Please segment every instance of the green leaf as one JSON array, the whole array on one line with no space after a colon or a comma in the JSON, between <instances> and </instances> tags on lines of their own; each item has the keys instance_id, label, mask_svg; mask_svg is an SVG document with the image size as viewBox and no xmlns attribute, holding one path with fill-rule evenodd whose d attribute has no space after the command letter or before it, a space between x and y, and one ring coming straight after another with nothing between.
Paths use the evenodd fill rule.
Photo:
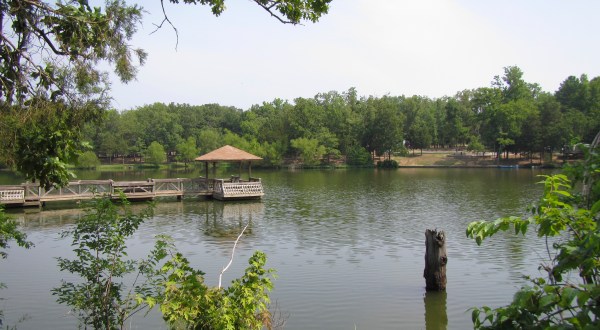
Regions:
<instances>
[{"instance_id":1,"label":"green leaf","mask_svg":"<svg viewBox=\"0 0 600 330\"><path fill-rule=\"evenodd\" d=\"M600 200L597 200L592 206L590 210L592 215L593 216L597 214L600 210Z\"/></svg>"}]
</instances>

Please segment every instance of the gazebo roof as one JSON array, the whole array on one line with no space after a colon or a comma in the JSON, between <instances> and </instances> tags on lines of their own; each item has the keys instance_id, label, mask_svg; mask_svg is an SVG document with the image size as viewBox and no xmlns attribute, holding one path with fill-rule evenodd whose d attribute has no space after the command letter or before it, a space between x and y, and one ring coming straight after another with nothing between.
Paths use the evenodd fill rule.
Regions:
<instances>
[{"instance_id":1,"label":"gazebo roof","mask_svg":"<svg viewBox=\"0 0 600 330\"><path fill-rule=\"evenodd\" d=\"M224 161L243 161L262 160L262 158L251 154L247 152L231 146L227 145L198 157L194 161L203 161L207 162Z\"/></svg>"}]
</instances>

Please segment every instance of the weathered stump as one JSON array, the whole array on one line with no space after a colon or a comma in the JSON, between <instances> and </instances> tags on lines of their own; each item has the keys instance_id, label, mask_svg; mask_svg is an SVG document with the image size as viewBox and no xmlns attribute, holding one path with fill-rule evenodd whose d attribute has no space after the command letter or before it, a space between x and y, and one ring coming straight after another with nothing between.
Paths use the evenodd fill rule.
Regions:
<instances>
[{"instance_id":1,"label":"weathered stump","mask_svg":"<svg viewBox=\"0 0 600 330\"><path fill-rule=\"evenodd\" d=\"M426 241L426 248L424 276L426 280L426 291L442 291L446 289L446 273L447 255L445 241L445 233L441 231L427 229L425 233Z\"/></svg>"}]
</instances>

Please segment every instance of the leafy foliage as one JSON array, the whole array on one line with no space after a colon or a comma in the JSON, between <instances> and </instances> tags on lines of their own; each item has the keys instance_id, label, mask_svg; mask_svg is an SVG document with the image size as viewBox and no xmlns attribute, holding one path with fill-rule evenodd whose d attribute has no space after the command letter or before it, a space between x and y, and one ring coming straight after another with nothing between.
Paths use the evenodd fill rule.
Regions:
<instances>
[{"instance_id":1,"label":"leafy foliage","mask_svg":"<svg viewBox=\"0 0 600 330\"><path fill-rule=\"evenodd\" d=\"M377 163L377 167L380 168L398 168L399 165L397 161L387 159L389 160L379 161Z\"/></svg>"},{"instance_id":2,"label":"leafy foliage","mask_svg":"<svg viewBox=\"0 0 600 330\"><path fill-rule=\"evenodd\" d=\"M153 282L148 280L153 278L156 273L154 269L159 261L166 256L167 243L163 240L158 241L146 260L127 260L126 239L132 236L144 219L151 215L152 207L139 214L133 214L127 201L123 195L120 208L108 198L93 199L91 207L73 230L63 232L62 237L72 237L76 259L57 258L60 270L80 276L80 281L74 282L62 281L61 286L53 289L52 293L57 296L58 302L70 306L84 328L88 327L110 329L122 328L126 321L134 314L148 307L147 299L137 299L138 295L147 296L158 296ZM136 274L134 283L127 287L122 281L128 274ZM137 283L138 279L143 279L143 283Z\"/></svg>"},{"instance_id":3,"label":"leafy foliage","mask_svg":"<svg viewBox=\"0 0 600 330\"><path fill-rule=\"evenodd\" d=\"M100 165L100 161L96 155L93 151L87 151L82 154L79 157L77 161L77 166L80 168L94 169L96 168Z\"/></svg>"},{"instance_id":4,"label":"leafy foliage","mask_svg":"<svg viewBox=\"0 0 600 330\"><path fill-rule=\"evenodd\" d=\"M177 159L184 162L186 166L190 162L194 160L198 155L198 149L196 146L196 139L193 137L189 137L187 140L183 141L177 145Z\"/></svg>"},{"instance_id":5,"label":"leafy foliage","mask_svg":"<svg viewBox=\"0 0 600 330\"><path fill-rule=\"evenodd\" d=\"M167 159L166 153L163 146L159 143L155 141L153 141L148 148L145 154L147 164L148 163L154 164L156 166L166 161Z\"/></svg>"},{"instance_id":6,"label":"leafy foliage","mask_svg":"<svg viewBox=\"0 0 600 330\"><path fill-rule=\"evenodd\" d=\"M6 214L0 205L0 250L0 258L6 258L8 255L5 250L9 247L9 242L14 240L18 246L29 248L33 246L33 243L27 241L27 237L26 234L17 229L17 223L10 219Z\"/></svg>"},{"instance_id":7,"label":"leafy foliage","mask_svg":"<svg viewBox=\"0 0 600 330\"><path fill-rule=\"evenodd\" d=\"M98 111L106 109L110 101L109 91L110 81L104 68L112 68L122 82L128 82L134 79L140 66L144 64L147 55L144 50L133 47L130 42L141 22L143 10L140 5L122 0L105 0L105 8L92 6L86 0L47 1L15 0L0 0L0 124L0 137L4 143L0 147L0 162L16 167L32 180L39 180L43 187L66 185L70 174L65 164L74 163L82 147L79 133L84 124L102 116ZM256 4L284 23L297 24L304 20L315 22L328 11L331 0L287 0L283 1L255 0ZM92 111L85 116L71 121L70 125L44 127L46 120L63 123L66 117L77 118L77 115L54 116L35 116L30 125L20 125L31 113L57 106L79 114ZM123 142L128 137L104 134L102 143L95 145L111 156L116 152L123 152L127 147ZM225 10L224 0L182 0L182 3L208 5L217 17ZM129 147L139 153L142 142L147 146L151 141L143 141L133 136ZM171 131L176 138L165 143L173 151L182 128L173 127ZM53 104L40 107L37 103L41 100ZM165 11L164 21L169 21ZM7 116L8 110L16 112ZM177 4L179 0L169 0Z\"/></svg>"},{"instance_id":8,"label":"leafy foliage","mask_svg":"<svg viewBox=\"0 0 600 330\"><path fill-rule=\"evenodd\" d=\"M318 140L316 139L299 138L290 141L292 147L298 150L300 154L300 158L305 165L318 165L321 161L322 156L326 153L326 146L320 145Z\"/></svg>"},{"instance_id":9,"label":"leafy foliage","mask_svg":"<svg viewBox=\"0 0 600 330\"><path fill-rule=\"evenodd\" d=\"M126 199L122 195L121 206L117 206L108 198L98 198L93 201L91 207L73 230L63 232L62 237L72 237L76 259L57 258L60 269L79 276L80 280L76 282L63 281L60 286L52 290L59 303L66 304L72 308L82 327L121 329L129 318L140 311L159 305L165 319L169 324L194 329L260 329L263 325L270 328L271 315L268 309L270 300L268 293L273 287L271 279L275 270L265 269L266 255L258 250L249 260L249 266L242 277L233 281L229 288L209 287L204 283L203 272L190 267L188 260L175 249L171 239L165 236L159 236L154 247L145 260L128 260L126 241L152 212L152 207L137 215L132 212ZM133 283L125 283L126 278L133 278Z\"/></svg>"},{"instance_id":10,"label":"leafy foliage","mask_svg":"<svg viewBox=\"0 0 600 330\"><path fill-rule=\"evenodd\" d=\"M271 279L275 272L271 269L265 269L266 255L257 250L249 260L249 266L242 277L233 281L229 288L210 288L204 283L203 272L191 268L187 259L177 252L161 269L168 274L164 283L164 297L160 304L164 319L171 325L182 324L188 329L260 329L264 326L270 328L271 317L268 307L270 301L268 293L273 287Z\"/></svg>"},{"instance_id":11,"label":"leafy foliage","mask_svg":"<svg viewBox=\"0 0 600 330\"><path fill-rule=\"evenodd\" d=\"M368 165L372 165L370 153L364 148L356 145L349 148L347 156L347 163L350 165L357 165L361 166Z\"/></svg>"},{"instance_id":12,"label":"leafy foliage","mask_svg":"<svg viewBox=\"0 0 600 330\"><path fill-rule=\"evenodd\" d=\"M52 101L64 97L73 100L81 97L78 93L88 93L102 83L102 74L94 67L98 61L103 60L113 65L118 76L124 81L130 81L135 75L136 69L132 59L137 57L142 64L146 57L146 53L139 49L132 49L128 43L141 19L142 9L136 5L130 6L121 0L108 0L103 11L100 7L92 8L87 1L60 1L53 5L42 1L15 1L1 0L0 5L0 18L13 22L4 26L0 35L0 79L0 101L9 104L14 103L23 104L34 95L46 93ZM102 94L104 88L94 90L94 94ZM37 52L45 55L39 57Z\"/></svg>"},{"instance_id":13,"label":"leafy foliage","mask_svg":"<svg viewBox=\"0 0 600 330\"><path fill-rule=\"evenodd\" d=\"M467 229L467 236L475 239L478 245L499 231L506 231L512 227L516 234L525 234L531 224L535 227L538 237L557 237L556 242L547 247L550 259L548 263L540 266L548 275L544 278L529 278L532 285L521 288L515 295L510 305L495 309L485 307L472 309L473 326L478 329L518 329L522 328L535 329L591 329L600 327L600 229L598 225L600 205L597 194L576 195L573 191L571 180L563 174L544 177L544 193L538 205L532 208L532 216L528 218L511 217L501 218L493 222L482 221L470 223ZM598 160L595 149L591 151L583 167L595 169L583 175L593 187L598 187ZM588 207L587 201L591 198L592 208ZM580 276L572 281L574 275Z\"/></svg>"},{"instance_id":14,"label":"leafy foliage","mask_svg":"<svg viewBox=\"0 0 600 330\"><path fill-rule=\"evenodd\" d=\"M252 0L258 5L269 12L273 16L283 23L299 24L301 20L306 20L314 22L318 21L321 15L326 14L329 7L329 3L333 0L305 0L301 1L295 0ZM209 5L213 14L219 16L225 9L225 0L168 0L173 3L182 2L186 4L196 4Z\"/></svg>"},{"instance_id":15,"label":"leafy foliage","mask_svg":"<svg viewBox=\"0 0 600 330\"><path fill-rule=\"evenodd\" d=\"M13 166L30 180L39 180L40 185L46 188L55 185L65 185L73 175L67 168L67 163L74 163L82 150L90 149L89 145L81 139L79 129L84 123L93 121L98 114L100 110L96 105L90 105L74 108L63 102L53 102L43 99L30 100L27 110L25 110L17 106L0 106L0 137L5 142L0 149L0 158L6 163Z\"/></svg>"}]
</instances>

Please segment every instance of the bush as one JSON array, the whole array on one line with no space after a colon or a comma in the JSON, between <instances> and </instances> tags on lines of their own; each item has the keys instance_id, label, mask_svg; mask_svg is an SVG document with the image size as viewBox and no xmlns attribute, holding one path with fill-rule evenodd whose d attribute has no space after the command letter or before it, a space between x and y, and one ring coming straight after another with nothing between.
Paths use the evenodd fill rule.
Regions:
<instances>
[{"instance_id":1,"label":"bush","mask_svg":"<svg viewBox=\"0 0 600 330\"><path fill-rule=\"evenodd\" d=\"M347 159L346 163L350 165L359 165L357 166L370 165L371 163L371 156L369 152L364 148L360 146L353 146L348 149L347 154Z\"/></svg>"},{"instance_id":2,"label":"bush","mask_svg":"<svg viewBox=\"0 0 600 330\"><path fill-rule=\"evenodd\" d=\"M404 157L408 157L410 154L408 149L403 145L399 147L398 150L394 151L393 154L395 156Z\"/></svg>"},{"instance_id":3,"label":"bush","mask_svg":"<svg viewBox=\"0 0 600 330\"><path fill-rule=\"evenodd\" d=\"M87 151L78 157L77 163L77 167L82 168L89 169L93 169L97 168L100 164L100 161L96 155L93 151Z\"/></svg>"},{"instance_id":4,"label":"bush","mask_svg":"<svg viewBox=\"0 0 600 330\"><path fill-rule=\"evenodd\" d=\"M378 161L377 163L377 167L380 168L398 168L399 166L398 162L394 160L385 160L383 161Z\"/></svg>"},{"instance_id":5,"label":"bush","mask_svg":"<svg viewBox=\"0 0 600 330\"><path fill-rule=\"evenodd\" d=\"M505 217L492 221L478 221L468 225L467 236L473 238L480 245L484 240L500 231L514 230L515 234L525 234L530 226L540 237L546 237L547 261L538 268L546 273L541 277L527 277L531 284L523 287L514 294L513 300L509 305L495 309L485 306L472 309L472 319L475 329L598 329L600 325L600 244L600 195L593 193L600 191L600 153L592 148L588 152L585 162L571 169L571 174L576 181L572 181L564 174L545 176L543 196L538 204L531 208L531 215L527 217ZM572 186L580 180L584 183L580 194ZM548 238L561 238L550 244Z\"/></svg>"},{"instance_id":6,"label":"bush","mask_svg":"<svg viewBox=\"0 0 600 330\"><path fill-rule=\"evenodd\" d=\"M149 146L146 151L145 155L146 159L146 163L152 164L156 167L160 166L158 165L167 161L166 153L164 147L159 143L155 141L149 145Z\"/></svg>"}]
</instances>

